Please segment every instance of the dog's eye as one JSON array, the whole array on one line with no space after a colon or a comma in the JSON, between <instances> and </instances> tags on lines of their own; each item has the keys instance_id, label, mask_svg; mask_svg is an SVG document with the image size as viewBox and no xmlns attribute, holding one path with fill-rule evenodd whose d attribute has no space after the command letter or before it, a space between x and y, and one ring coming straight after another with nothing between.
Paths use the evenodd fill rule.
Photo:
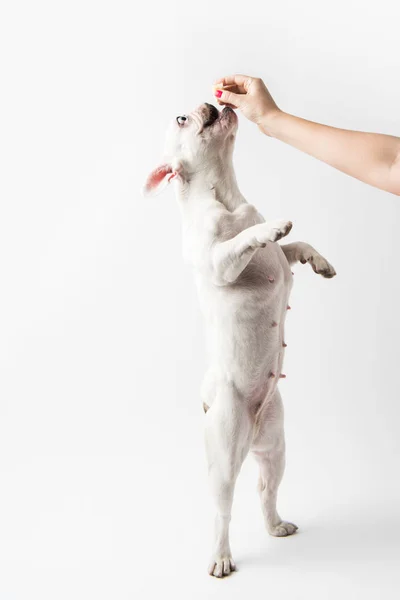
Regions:
<instances>
[{"instance_id":1,"label":"dog's eye","mask_svg":"<svg viewBox=\"0 0 400 600\"><path fill-rule=\"evenodd\" d=\"M179 126L180 126L184 125L187 120L187 117L185 116L178 116L176 119L177 122Z\"/></svg>"}]
</instances>

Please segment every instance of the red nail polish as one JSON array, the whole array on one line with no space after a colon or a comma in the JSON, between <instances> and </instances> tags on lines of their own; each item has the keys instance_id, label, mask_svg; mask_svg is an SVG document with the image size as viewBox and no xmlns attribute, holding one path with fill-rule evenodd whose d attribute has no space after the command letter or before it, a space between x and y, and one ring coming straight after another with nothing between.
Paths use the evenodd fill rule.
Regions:
<instances>
[{"instance_id":1,"label":"red nail polish","mask_svg":"<svg viewBox=\"0 0 400 600\"><path fill-rule=\"evenodd\" d=\"M215 96L218 98L220 98L222 95L222 91L220 90L216 90L215 92Z\"/></svg>"}]
</instances>

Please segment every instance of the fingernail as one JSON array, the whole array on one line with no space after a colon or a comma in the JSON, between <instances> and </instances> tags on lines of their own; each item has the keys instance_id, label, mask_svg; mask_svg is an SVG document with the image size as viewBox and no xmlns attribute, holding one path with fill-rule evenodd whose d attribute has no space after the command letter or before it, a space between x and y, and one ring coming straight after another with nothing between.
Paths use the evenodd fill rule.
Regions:
<instances>
[{"instance_id":1,"label":"fingernail","mask_svg":"<svg viewBox=\"0 0 400 600\"><path fill-rule=\"evenodd\" d=\"M220 98L222 95L222 91L220 90L216 90L215 92L215 96L218 98Z\"/></svg>"}]
</instances>

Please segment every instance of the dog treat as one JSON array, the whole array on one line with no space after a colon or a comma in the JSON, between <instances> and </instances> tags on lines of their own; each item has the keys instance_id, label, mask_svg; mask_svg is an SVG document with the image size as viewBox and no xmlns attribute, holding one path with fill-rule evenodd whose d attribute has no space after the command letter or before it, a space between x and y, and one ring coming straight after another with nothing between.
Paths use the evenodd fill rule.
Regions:
<instances>
[{"instance_id":1,"label":"dog treat","mask_svg":"<svg viewBox=\"0 0 400 600\"><path fill-rule=\"evenodd\" d=\"M235 84L229 84L224 86L220 84L214 84L213 87L213 95L215 95L215 93L217 90L226 91L231 91L234 87L235 89Z\"/></svg>"}]
</instances>

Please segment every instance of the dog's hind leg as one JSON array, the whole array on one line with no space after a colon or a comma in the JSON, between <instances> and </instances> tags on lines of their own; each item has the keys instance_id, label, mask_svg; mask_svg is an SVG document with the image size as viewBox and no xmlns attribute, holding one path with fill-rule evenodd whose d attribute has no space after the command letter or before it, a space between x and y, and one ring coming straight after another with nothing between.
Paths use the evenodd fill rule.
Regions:
<instances>
[{"instance_id":1,"label":"dog's hind leg","mask_svg":"<svg viewBox=\"0 0 400 600\"><path fill-rule=\"evenodd\" d=\"M236 568L231 553L229 539L229 528L235 483L244 459L248 452L252 433L252 427L246 407L233 384L226 382L218 383L215 400L205 416L205 437L210 485L217 511L215 523L215 537L212 557L209 567L209 574L218 577L228 575Z\"/></svg>"},{"instance_id":2,"label":"dog's hind leg","mask_svg":"<svg viewBox=\"0 0 400 600\"><path fill-rule=\"evenodd\" d=\"M304 264L308 262L316 273L321 275L326 278L331 278L335 276L336 272L332 265L309 244L302 242L296 242L280 246L285 255L290 265L300 262Z\"/></svg>"},{"instance_id":3,"label":"dog's hind leg","mask_svg":"<svg viewBox=\"0 0 400 600\"><path fill-rule=\"evenodd\" d=\"M261 504L266 526L269 533L274 536L281 537L291 535L297 530L297 526L292 523L282 520L276 509L278 489L285 469L285 444L283 422L283 407L281 397L277 389L273 397L260 415L261 420L258 432L251 447L252 452L259 465L259 489Z\"/></svg>"}]
</instances>

